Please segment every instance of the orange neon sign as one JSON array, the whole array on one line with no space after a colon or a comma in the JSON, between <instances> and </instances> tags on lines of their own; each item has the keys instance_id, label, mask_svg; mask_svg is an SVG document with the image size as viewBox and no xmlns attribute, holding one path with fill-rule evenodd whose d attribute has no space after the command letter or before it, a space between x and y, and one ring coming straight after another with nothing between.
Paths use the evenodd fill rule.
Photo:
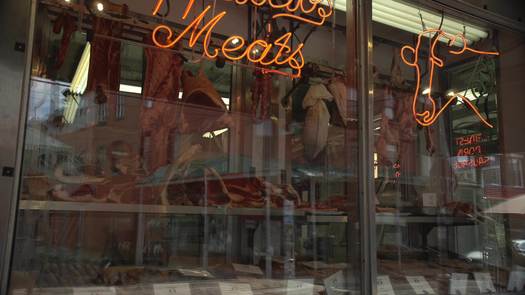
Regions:
<instances>
[{"instance_id":1,"label":"orange neon sign","mask_svg":"<svg viewBox=\"0 0 525 295\"><path fill-rule=\"evenodd\" d=\"M456 169L473 168L477 168L487 166L491 161L489 157L485 156L475 156L473 157L469 157L468 159L459 161L454 164L454 168Z\"/></svg>"},{"instance_id":2,"label":"orange neon sign","mask_svg":"<svg viewBox=\"0 0 525 295\"><path fill-rule=\"evenodd\" d=\"M178 36L174 36L173 30L165 25L160 25L155 28L152 35L153 43L160 48L172 48L186 36L189 40L189 46L194 47L199 39L203 36L203 55L211 59L217 58L219 54L232 61L239 61L245 59L253 63L264 66L280 65L286 65L293 70L293 74L273 69L264 69L265 73L275 73L296 78L301 77L301 71L304 66L304 59L302 51L304 44L300 43L292 49L292 33L286 33L271 43L260 39L255 40L249 44L243 37L236 35L230 37L219 47L210 50L212 34L215 27L226 15L226 10L215 15L209 20L205 21L205 17L209 14L212 6L208 5ZM321 26L333 12L333 0L328 0L328 6L322 5L323 0L288 0L280 4L273 3L276 0L224 0L230 2L234 1L237 5L251 4L255 6L267 5L275 9L281 9L286 12L274 14L273 18L287 17L314 25ZM185 20L194 4L195 0L189 0L181 18ZM294 14L299 11L304 14L317 13L319 20L314 20ZM157 15L165 0L158 0L153 10L153 15Z\"/></svg>"},{"instance_id":3,"label":"orange neon sign","mask_svg":"<svg viewBox=\"0 0 525 295\"><path fill-rule=\"evenodd\" d=\"M413 99L413 115L418 124L422 126L428 126L432 125L449 105L457 99L461 100L464 103L473 111L483 124L490 128L494 127L484 118L476 107L468 98L458 93L454 93L442 107L438 111L436 101L432 96L433 79L436 68L444 68L444 61L436 55L437 44L443 39L447 41L450 48L459 38L462 45L461 49L457 50L448 49L448 53L455 55L460 55L469 52L481 55L491 55L498 56L498 52L481 51L470 48L464 35L460 34L456 35L452 35L438 29L429 29L420 33L418 37L417 43L415 48L408 45L401 48L401 57L404 63L411 67L415 68L417 76L416 88ZM425 108L422 112L418 111L418 99L421 88L421 69L419 65L419 52L422 42L423 37L428 34L438 34L430 44L429 57L429 79L428 84L429 90L425 98ZM411 62L407 56L408 51L413 57ZM429 104L431 109L426 108Z\"/></svg>"},{"instance_id":4,"label":"orange neon sign","mask_svg":"<svg viewBox=\"0 0 525 295\"><path fill-rule=\"evenodd\" d=\"M275 14L271 17L275 19L280 18L290 18L314 25L321 26L333 13L333 0L327 0L327 5L322 4L323 0L288 0L284 3L278 4L273 2L276 0L224 0L228 2L233 2L239 5L243 5L250 4L257 7L261 7L267 5L272 8L280 10L282 9L287 12ZM158 0L153 11L153 15L157 15L159 12L164 0ZM304 14L310 14L316 12L319 20L314 20L301 16ZM189 3L185 9L183 19L186 17L195 0L189 0ZM300 15L295 14L298 10L302 14ZM304 5L306 1L308 4Z\"/></svg>"}]
</instances>

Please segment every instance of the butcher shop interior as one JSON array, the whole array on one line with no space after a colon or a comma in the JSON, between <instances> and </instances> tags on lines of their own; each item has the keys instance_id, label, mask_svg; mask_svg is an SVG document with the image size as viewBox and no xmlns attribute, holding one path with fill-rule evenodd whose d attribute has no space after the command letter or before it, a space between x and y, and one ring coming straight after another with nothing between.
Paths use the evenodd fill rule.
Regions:
<instances>
[{"instance_id":1,"label":"butcher shop interior","mask_svg":"<svg viewBox=\"0 0 525 295\"><path fill-rule=\"evenodd\" d=\"M519 294L525 290L525 149L522 87L525 82L525 31L491 21L490 17L471 16L437 1L383 0L154 0L34 0L32 4L31 42L28 46L27 82L18 188L8 271L8 294L218 294L222 295L283 294L293 295L396 294Z\"/></svg>"}]
</instances>

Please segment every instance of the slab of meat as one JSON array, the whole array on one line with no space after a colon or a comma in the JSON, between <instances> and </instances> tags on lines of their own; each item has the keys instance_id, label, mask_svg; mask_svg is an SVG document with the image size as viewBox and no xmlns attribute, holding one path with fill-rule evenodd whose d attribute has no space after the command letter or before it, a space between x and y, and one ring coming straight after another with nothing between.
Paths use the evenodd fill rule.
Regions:
<instances>
[{"instance_id":1,"label":"slab of meat","mask_svg":"<svg viewBox=\"0 0 525 295\"><path fill-rule=\"evenodd\" d=\"M146 60L146 70L144 80L144 99L150 100L150 103L143 103L141 110L141 131L143 135L148 134L152 143L149 156L147 154L149 170L153 171L169 163L170 158L169 151L169 147L172 134L177 125L177 114L181 106L177 103L180 90L180 81L183 64L183 60L179 54L171 50L148 47L144 49ZM150 44L151 36L145 37L146 44Z\"/></svg>"},{"instance_id":2,"label":"slab of meat","mask_svg":"<svg viewBox=\"0 0 525 295\"><path fill-rule=\"evenodd\" d=\"M399 154L399 130L397 125L389 119L387 115L383 112L381 119L381 125L380 134L375 144L375 149L379 156L379 163L385 165L392 165L398 158Z\"/></svg>"},{"instance_id":3,"label":"slab of meat","mask_svg":"<svg viewBox=\"0 0 525 295\"><path fill-rule=\"evenodd\" d=\"M171 205L184 200L185 205L188 201L193 205L202 206L206 204L209 206L222 206L238 208L260 208L264 206L266 201L265 196L265 187L262 181L254 177L246 177L242 175L231 174L221 175L213 168L204 168L203 173L207 176L195 179L183 180L176 184L170 184L168 188L168 194L166 198Z\"/></svg>"},{"instance_id":4,"label":"slab of meat","mask_svg":"<svg viewBox=\"0 0 525 295\"><path fill-rule=\"evenodd\" d=\"M396 110L396 116L398 124L400 145L399 150L398 164L400 165L400 174L411 174L416 172L416 161L414 158L417 148L416 144L417 132L417 124L412 115L411 95L401 91L395 91L394 93L397 101Z\"/></svg>"},{"instance_id":5,"label":"slab of meat","mask_svg":"<svg viewBox=\"0 0 525 295\"><path fill-rule=\"evenodd\" d=\"M270 199L272 207L281 208L285 206L285 201L292 202L296 208L300 208L303 204L299 195L297 191L290 185L279 185L267 184L270 188Z\"/></svg>"},{"instance_id":6,"label":"slab of meat","mask_svg":"<svg viewBox=\"0 0 525 295\"><path fill-rule=\"evenodd\" d=\"M146 62L146 68L145 72L143 93L145 98L152 99L159 101L165 101L174 102L178 101L180 89L180 82L182 71L184 61L180 54L172 50L149 47L145 47L144 51ZM152 46L152 39L149 35L143 39L145 44Z\"/></svg>"},{"instance_id":7,"label":"slab of meat","mask_svg":"<svg viewBox=\"0 0 525 295\"><path fill-rule=\"evenodd\" d=\"M262 208L265 204L265 184L259 178L253 177L247 177L243 175L234 175L225 175L223 178L224 184L231 202L231 207L256 208Z\"/></svg>"},{"instance_id":8,"label":"slab of meat","mask_svg":"<svg viewBox=\"0 0 525 295\"><path fill-rule=\"evenodd\" d=\"M193 204L203 206L206 204L209 206L229 206L233 202L239 202L243 200L241 196L229 193L221 176L212 168L204 168L203 174L204 172L205 177L193 180L190 180L183 182L183 187L184 193Z\"/></svg>"},{"instance_id":9,"label":"slab of meat","mask_svg":"<svg viewBox=\"0 0 525 295\"><path fill-rule=\"evenodd\" d=\"M62 36L55 64L55 71L57 71L63 64L65 60L73 34L77 29L77 25L76 18L68 13L64 12L57 18L53 27L53 31L56 35L62 32Z\"/></svg>"},{"instance_id":10,"label":"slab of meat","mask_svg":"<svg viewBox=\"0 0 525 295\"><path fill-rule=\"evenodd\" d=\"M212 83L201 70L196 76L187 70L182 73L183 93L183 103L180 114L180 125L178 130L184 133L201 133L208 132L225 128L229 128L233 126L233 122L228 113L226 106L221 97L214 87Z\"/></svg>"},{"instance_id":11,"label":"slab of meat","mask_svg":"<svg viewBox=\"0 0 525 295\"><path fill-rule=\"evenodd\" d=\"M252 96L252 115L254 119L268 119L270 115L269 110L271 103L272 92L273 88L271 76L270 74L265 73L261 70L255 70L254 73L255 79L253 83L251 88ZM257 111L260 106L260 111L257 117Z\"/></svg>"}]
</instances>

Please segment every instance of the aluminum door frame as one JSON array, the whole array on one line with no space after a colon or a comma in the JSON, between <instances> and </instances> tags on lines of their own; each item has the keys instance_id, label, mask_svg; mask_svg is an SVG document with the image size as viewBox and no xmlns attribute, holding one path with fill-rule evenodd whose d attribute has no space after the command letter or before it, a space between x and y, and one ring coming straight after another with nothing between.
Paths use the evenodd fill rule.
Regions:
<instances>
[{"instance_id":1,"label":"aluminum door frame","mask_svg":"<svg viewBox=\"0 0 525 295\"><path fill-rule=\"evenodd\" d=\"M0 81L0 94L2 94L2 105L0 112L3 127L0 131L0 136L3 140L0 144L1 155L0 160L0 166L14 169L13 174L7 177L0 175L0 226L0 294L7 294L8 284L18 208L18 202L23 148L24 143L27 109L27 105L29 98L29 87L34 26L36 19L36 0L2 0L0 6L0 25L3 29L0 34L3 38L0 47Z\"/></svg>"}]
</instances>

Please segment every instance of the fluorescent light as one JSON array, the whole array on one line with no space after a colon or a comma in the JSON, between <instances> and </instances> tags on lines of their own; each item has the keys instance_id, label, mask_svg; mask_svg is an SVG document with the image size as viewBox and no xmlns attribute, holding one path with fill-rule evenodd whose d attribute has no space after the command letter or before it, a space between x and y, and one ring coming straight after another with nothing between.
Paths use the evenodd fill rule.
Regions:
<instances>
[{"instance_id":1,"label":"fluorescent light","mask_svg":"<svg viewBox=\"0 0 525 295\"><path fill-rule=\"evenodd\" d=\"M201 137L210 139L215 137L228 131L228 128L224 128L226 129L222 129L211 132L204 133L203 136Z\"/></svg>"},{"instance_id":2,"label":"fluorescent light","mask_svg":"<svg viewBox=\"0 0 525 295\"><path fill-rule=\"evenodd\" d=\"M226 106L227 109L230 110L230 98L222 97L221 98L222 100Z\"/></svg>"},{"instance_id":3,"label":"fluorescent light","mask_svg":"<svg viewBox=\"0 0 525 295\"><path fill-rule=\"evenodd\" d=\"M222 101L223 101L227 108L228 110L230 107L230 98L225 97L221 97ZM178 94L178 98L181 99L183 98L183 92L179 92Z\"/></svg>"},{"instance_id":4,"label":"fluorescent light","mask_svg":"<svg viewBox=\"0 0 525 295\"><path fill-rule=\"evenodd\" d=\"M104 10L104 6L103 3L99 2L96 4L96 7L99 12L100 10L100 12Z\"/></svg>"},{"instance_id":5,"label":"fluorescent light","mask_svg":"<svg viewBox=\"0 0 525 295\"><path fill-rule=\"evenodd\" d=\"M70 86L70 92L71 94L66 97L66 101L63 116L66 123L72 124L75 118L77 110L81 101L81 95L86 91L89 72L90 55L91 46L88 41L83 52L78 66L76 70Z\"/></svg>"},{"instance_id":6,"label":"fluorescent light","mask_svg":"<svg viewBox=\"0 0 525 295\"><path fill-rule=\"evenodd\" d=\"M91 50L91 46L89 42L87 42L76 70L70 86L70 91L76 94L83 94L87 87L87 83L89 71L90 54Z\"/></svg>"},{"instance_id":7,"label":"fluorescent light","mask_svg":"<svg viewBox=\"0 0 525 295\"><path fill-rule=\"evenodd\" d=\"M422 91L422 95L427 95L431 93L431 89L429 88L427 88Z\"/></svg>"},{"instance_id":8,"label":"fluorescent light","mask_svg":"<svg viewBox=\"0 0 525 295\"><path fill-rule=\"evenodd\" d=\"M422 16L426 29L439 28L441 21L441 15L418 7L392 0L373 0L372 5L373 10L372 15L373 20L383 24L401 29L415 34L419 34L423 31L423 27L421 21ZM442 30L452 35L465 34L468 44L488 37L488 32L482 28L445 16L443 21ZM336 10L346 11L346 1L336 1L334 6ZM325 0L325 4L328 2Z\"/></svg>"},{"instance_id":9,"label":"fluorescent light","mask_svg":"<svg viewBox=\"0 0 525 295\"><path fill-rule=\"evenodd\" d=\"M124 84L120 84L119 90L122 92L125 92L138 94L142 94L142 87L130 85Z\"/></svg>"},{"instance_id":10,"label":"fluorescent light","mask_svg":"<svg viewBox=\"0 0 525 295\"><path fill-rule=\"evenodd\" d=\"M472 90L473 89L467 89L469 90L464 90L456 92L458 94L462 95L470 101L474 101L478 99L474 94ZM462 104L464 102L460 99L458 99L456 103L456 105Z\"/></svg>"}]
</instances>

